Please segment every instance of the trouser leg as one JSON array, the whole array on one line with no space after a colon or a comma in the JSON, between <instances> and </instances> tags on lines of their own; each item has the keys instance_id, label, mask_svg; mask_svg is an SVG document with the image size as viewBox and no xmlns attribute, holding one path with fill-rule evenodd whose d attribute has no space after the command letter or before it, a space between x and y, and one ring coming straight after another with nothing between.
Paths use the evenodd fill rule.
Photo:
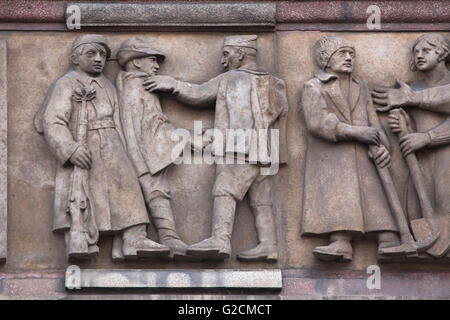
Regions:
<instances>
[{"instance_id":1,"label":"trouser leg","mask_svg":"<svg viewBox=\"0 0 450 320\"><path fill-rule=\"evenodd\" d=\"M214 199L214 204L212 222L212 236L209 238L188 247L188 253L202 258L217 259L222 260L231 256L231 237L233 229L234 220L236 205L236 201L230 196L216 196Z\"/></svg>"},{"instance_id":2,"label":"trouser leg","mask_svg":"<svg viewBox=\"0 0 450 320\"><path fill-rule=\"evenodd\" d=\"M187 245L181 240L177 232L174 218L169 199L162 196L152 199L149 204L149 207L153 223L157 230L159 239L161 243L167 246L172 249L171 257L178 256L185 256L186 254Z\"/></svg>"}]
</instances>

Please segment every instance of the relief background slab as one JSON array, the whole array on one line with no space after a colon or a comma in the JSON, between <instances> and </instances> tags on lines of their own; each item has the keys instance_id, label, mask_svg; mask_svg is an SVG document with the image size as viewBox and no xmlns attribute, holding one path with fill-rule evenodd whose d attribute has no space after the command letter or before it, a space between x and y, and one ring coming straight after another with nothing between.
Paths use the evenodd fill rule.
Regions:
<instances>
[{"instance_id":1,"label":"relief background slab","mask_svg":"<svg viewBox=\"0 0 450 320\"><path fill-rule=\"evenodd\" d=\"M67 265L63 237L51 232L54 183L54 159L43 139L33 128L33 117L52 81L61 76L68 70L71 43L78 33L16 32L1 32L0 37L8 39L8 84L9 162L8 166L9 192L9 256L7 264L0 267L1 272L36 270L63 270ZM111 237L100 239L100 256L93 261L79 264L83 268L240 268L292 268L336 271L345 270L365 270L368 265L377 264L375 240L355 241L353 262L345 264L325 263L316 260L311 252L315 246L325 244L326 240L311 238L300 238L304 158L306 146L305 124L299 104L299 94L303 83L311 77L316 69L311 50L314 43L320 36L321 32L283 32L259 33L259 63L286 81L290 108L288 127L289 165L281 168L274 180L273 195L281 260L277 264L237 262L235 252L255 246L257 240L253 217L245 201L238 204L233 237L233 257L224 263L174 263L161 261L116 263L111 262ZM123 40L136 35L151 41L155 47L168 55L159 72L184 80L202 82L221 73L220 57L223 38L231 33L163 33L141 32L137 33L105 33L114 53ZM393 86L395 77L409 82L419 76L409 70L411 44L422 33L338 33L354 43L357 55L355 75L366 81L370 87L377 85ZM214 182L214 165L181 165L170 170L169 178L172 188L173 210L180 235L189 245L210 236L212 204L211 190ZM213 110L197 111L186 108L171 98L164 97L160 100L164 111L176 126L192 129L194 120L202 120L204 125L213 127ZM407 179L407 171L396 143L396 138L390 133L393 150L393 169L396 186L402 197ZM416 270L439 271L448 270L448 265L436 264L422 264L411 262L407 264L386 264L385 268L395 270ZM105 74L113 81L119 69L115 61L107 62ZM382 121L386 128L386 117L381 116Z\"/></svg>"}]
</instances>

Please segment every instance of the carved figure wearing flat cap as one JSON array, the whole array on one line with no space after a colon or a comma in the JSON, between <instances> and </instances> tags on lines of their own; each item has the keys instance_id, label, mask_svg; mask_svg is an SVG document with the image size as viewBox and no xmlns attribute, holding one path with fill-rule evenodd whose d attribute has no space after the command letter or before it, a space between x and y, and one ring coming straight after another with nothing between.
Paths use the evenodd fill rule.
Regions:
<instances>
[{"instance_id":1,"label":"carved figure wearing flat cap","mask_svg":"<svg viewBox=\"0 0 450 320\"><path fill-rule=\"evenodd\" d=\"M365 234L376 233L378 238L378 250L398 244L397 227L391 214L389 204L375 166L386 168L390 165L389 142L373 107L369 90L364 82L355 78L352 73L355 61L355 50L352 44L343 38L324 36L317 41L314 48L315 58L320 69L313 78L305 83L302 93L301 103L305 118L308 132L303 201L303 211L301 227L303 236L323 237L329 239L329 245L316 247L313 252L316 257L322 260L351 261L353 252L351 241L362 238Z\"/></svg>"},{"instance_id":2,"label":"carved figure wearing flat cap","mask_svg":"<svg viewBox=\"0 0 450 320\"><path fill-rule=\"evenodd\" d=\"M35 117L35 127L44 137L57 162L56 168L53 231L65 234L67 249L69 258L89 258L98 253L97 238L103 235L114 235L123 239L122 247L113 246L113 258L124 258L135 259L141 255L146 257L159 255L166 256L171 252L168 247L159 244L147 238L146 226L149 222L145 204L134 168L125 151L115 86L102 74L107 59L111 51L104 36L98 35L82 35L74 40L70 57L72 69L52 84L41 107Z\"/></svg>"},{"instance_id":3,"label":"carved figure wearing flat cap","mask_svg":"<svg viewBox=\"0 0 450 320\"><path fill-rule=\"evenodd\" d=\"M177 259L186 257L187 246L180 238L177 232L175 222L170 203L170 189L167 178L167 170L185 148L178 148L179 153L173 156L173 150L177 149L178 142L171 140L176 128L172 125L167 117L162 111L158 94L147 92L143 86L143 82L148 76L157 74L160 64L165 58L164 54L150 47L148 43L138 38L132 38L123 42L117 53L118 62L125 70L119 72L116 82L119 96L120 113L127 147L127 151L137 173L152 220L158 232L160 242L172 249L171 256Z\"/></svg>"},{"instance_id":4,"label":"carved figure wearing flat cap","mask_svg":"<svg viewBox=\"0 0 450 320\"><path fill-rule=\"evenodd\" d=\"M221 64L228 71L202 84L196 84L179 81L167 76L151 76L144 84L150 92L166 92L171 94L179 101L194 107L215 107L215 120L214 129L222 131L225 142L227 133L230 129L259 130L266 133L264 149L270 150L270 129L279 129L279 163L286 163L286 119L288 108L284 82L268 73L257 65L257 35L240 35L226 37L223 44ZM257 246L237 255L238 259L246 261L258 260L267 261L276 261L278 257L275 224L272 206L271 186L269 176L261 174L261 168L270 164L270 159L259 159L253 163L248 162L249 151L257 144L256 140L248 139L240 152L243 159L243 164L233 162L232 164L216 163L216 178L212 193L214 198L212 225L212 237L190 246L186 252L205 258L222 260L231 256L231 238L237 201L241 200L248 194L251 209L254 215L259 242ZM237 156L236 150L240 150L237 145L220 144L213 140L213 153L217 156L231 155L233 157Z\"/></svg>"}]
</instances>

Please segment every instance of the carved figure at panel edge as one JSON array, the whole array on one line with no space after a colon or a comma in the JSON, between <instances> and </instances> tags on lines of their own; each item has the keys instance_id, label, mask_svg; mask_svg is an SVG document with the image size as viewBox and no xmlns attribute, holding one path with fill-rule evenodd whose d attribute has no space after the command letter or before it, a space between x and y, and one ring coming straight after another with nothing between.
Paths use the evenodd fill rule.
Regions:
<instances>
[{"instance_id":1,"label":"carved figure at panel edge","mask_svg":"<svg viewBox=\"0 0 450 320\"><path fill-rule=\"evenodd\" d=\"M286 118L288 108L284 82L261 69L256 63L257 49L257 35L248 36L235 36L225 37L221 63L228 71L202 84L195 84L179 81L167 76L151 76L145 82L145 87L151 92L166 92L171 94L179 101L196 108L215 106L215 129L222 131L225 138L229 129L266 129L279 128L279 163L286 163ZM264 164L260 161L249 163L249 150L256 146L257 140L246 140L243 164L236 163L232 164L216 163L216 178L213 190L214 200L211 237L188 247L187 253L204 258L222 260L231 256L231 238L237 201L242 200L248 191L251 209L254 215L259 242L256 247L238 254L236 258L246 261L276 261L278 257L275 224L272 207L270 179L261 173L262 166L270 165L270 159L265 159ZM217 157L226 155L230 144L222 144L213 140L213 154ZM268 129L265 138L266 142L257 146L269 149ZM231 156L238 157L233 144Z\"/></svg>"},{"instance_id":2,"label":"carved figure at panel edge","mask_svg":"<svg viewBox=\"0 0 450 320\"><path fill-rule=\"evenodd\" d=\"M429 33L419 37L412 46L413 59L411 65L412 71L419 71L424 75L423 79L413 82L410 86L398 80L400 88L396 89L380 88L375 88L372 94L375 102L380 105L378 111L383 112L391 110L388 119L391 130L399 136L400 147L410 172L406 208L412 230L416 238L420 239L436 233L440 235L438 239L426 252L425 256L438 258L446 255L450 248L450 115L450 73L446 66L446 61L450 61L449 44L441 34Z\"/></svg>"},{"instance_id":3,"label":"carved figure at panel edge","mask_svg":"<svg viewBox=\"0 0 450 320\"><path fill-rule=\"evenodd\" d=\"M117 97L115 87L102 73L106 60L110 55L110 49L105 38L100 35L82 35L73 42L71 57L72 69L52 84L43 103L35 117L35 126L38 132L43 133L47 143L57 160L53 224L53 231L64 233L69 259L80 258L90 258L98 253L97 241L100 235L113 234L116 238L113 243L113 259L134 259L138 257L169 256L170 249L147 238L146 228L149 221L141 189L134 168L125 151L119 115ZM123 241L117 241L120 236Z\"/></svg>"},{"instance_id":4,"label":"carved figure at panel edge","mask_svg":"<svg viewBox=\"0 0 450 320\"><path fill-rule=\"evenodd\" d=\"M320 68L315 77L305 83L302 94L302 104L308 132L307 150L305 169L305 184L303 198L302 235L329 238L329 245L316 247L313 252L318 259L329 261L335 260L344 261L352 261L352 240L357 240L370 233L375 233L378 240L378 255L385 255L388 248L393 247L401 248L390 255L415 255L433 242L435 238L420 242L414 240L409 230L389 169L390 165L389 142L373 107L369 91L365 83L353 77L352 73L355 60L355 49L346 39L324 36L317 41L314 49L317 62Z\"/></svg>"},{"instance_id":5,"label":"carved figure at panel edge","mask_svg":"<svg viewBox=\"0 0 450 320\"><path fill-rule=\"evenodd\" d=\"M158 232L159 240L172 249L171 255L177 259L187 259L186 254L187 246L178 236L170 203L170 190L166 174L168 168L185 148L177 148L178 142L172 139L176 129L169 121L162 111L159 98L156 94L147 92L143 85L143 80L151 75L155 75L159 68L159 63L164 61L165 55L153 49L143 40L136 38L132 38L123 42L117 53L118 63L126 69L117 75L116 85L119 95L120 115L129 156L133 163L139 178L140 184L154 224ZM178 155L173 154L174 150L179 150Z\"/></svg>"}]
</instances>

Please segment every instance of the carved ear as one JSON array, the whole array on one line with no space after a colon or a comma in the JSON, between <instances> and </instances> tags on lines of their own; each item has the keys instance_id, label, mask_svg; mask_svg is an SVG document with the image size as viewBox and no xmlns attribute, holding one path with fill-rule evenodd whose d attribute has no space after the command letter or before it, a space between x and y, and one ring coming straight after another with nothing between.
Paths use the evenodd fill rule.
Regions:
<instances>
[{"instance_id":1,"label":"carved ear","mask_svg":"<svg viewBox=\"0 0 450 320\"><path fill-rule=\"evenodd\" d=\"M245 55L245 51L241 48L239 48L239 60L243 61L242 60L244 59Z\"/></svg>"},{"instance_id":2,"label":"carved ear","mask_svg":"<svg viewBox=\"0 0 450 320\"><path fill-rule=\"evenodd\" d=\"M141 65L139 60L137 59L133 59L132 62L135 68L140 69L141 69Z\"/></svg>"},{"instance_id":3,"label":"carved ear","mask_svg":"<svg viewBox=\"0 0 450 320\"><path fill-rule=\"evenodd\" d=\"M78 61L77 56L78 58L78 54L74 53L73 52L70 56L70 61L73 65L77 65L79 64Z\"/></svg>"},{"instance_id":4,"label":"carved ear","mask_svg":"<svg viewBox=\"0 0 450 320\"><path fill-rule=\"evenodd\" d=\"M441 48L437 48L436 51L438 53L439 57L439 62L443 61L447 61L445 60L447 59L449 54L448 51Z\"/></svg>"}]
</instances>

